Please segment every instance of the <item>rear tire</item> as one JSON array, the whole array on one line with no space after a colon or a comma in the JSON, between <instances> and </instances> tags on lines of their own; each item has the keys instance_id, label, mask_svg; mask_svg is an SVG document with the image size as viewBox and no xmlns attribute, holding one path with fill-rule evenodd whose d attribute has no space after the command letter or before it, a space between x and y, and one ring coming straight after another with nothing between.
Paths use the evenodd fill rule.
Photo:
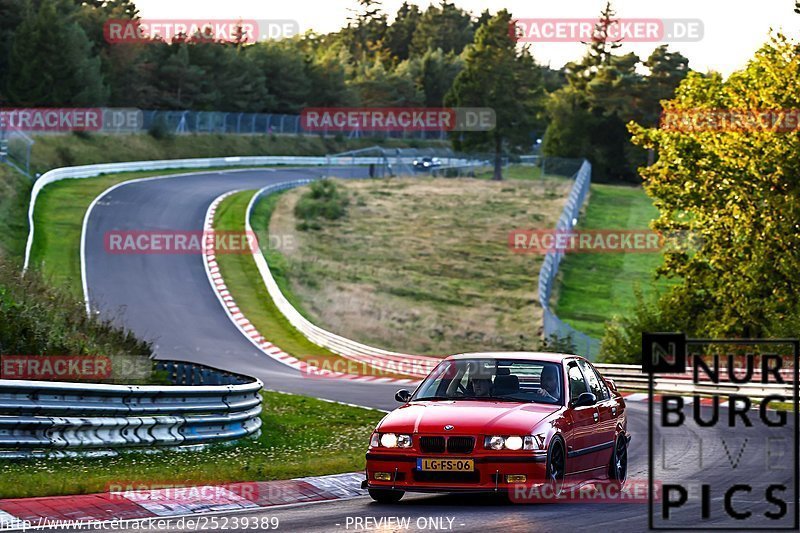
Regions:
<instances>
[{"instance_id":1,"label":"rear tire","mask_svg":"<svg viewBox=\"0 0 800 533\"><path fill-rule=\"evenodd\" d=\"M620 434L617 438L612 454L611 461L609 467L609 480L617 484L621 487L625 484L627 477L627 440L624 434Z\"/></svg>"},{"instance_id":2,"label":"rear tire","mask_svg":"<svg viewBox=\"0 0 800 533\"><path fill-rule=\"evenodd\" d=\"M369 488L368 492L371 498L376 502L382 504L393 504L399 502L404 495L404 491L385 489L375 489Z\"/></svg>"}]
</instances>

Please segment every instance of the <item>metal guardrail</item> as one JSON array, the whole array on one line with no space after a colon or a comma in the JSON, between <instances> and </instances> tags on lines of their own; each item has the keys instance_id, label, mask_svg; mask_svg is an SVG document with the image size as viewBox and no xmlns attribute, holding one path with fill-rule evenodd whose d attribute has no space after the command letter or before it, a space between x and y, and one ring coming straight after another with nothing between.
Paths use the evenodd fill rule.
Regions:
<instances>
[{"instance_id":1,"label":"metal guardrail","mask_svg":"<svg viewBox=\"0 0 800 533\"><path fill-rule=\"evenodd\" d=\"M129 448L191 446L238 439L258 434L261 426L261 381L190 363L161 361L157 368L166 371L174 386L139 386L15 380L0 380L0 458L21 458L66 451L113 450Z\"/></svg>"},{"instance_id":2,"label":"metal guardrail","mask_svg":"<svg viewBox=\"0 0 800 533\"><path fill-rule=\"evenodd\" d=\"M294 328L312 342L348 359L375 364L380 362L395 363L402 361L414 363L414 365L404 365L409 371L418 370L419 377L424 377L440 359L428 356L405 354L381 349L363 344L328 331L314 324L304 317L288 300L278 286L260 249L255 249L252 255L270 297L278 309ZM245 230L248 235L255 235L251 223L251 215L257 200L264 195L308 184L315 180L304 179L268 186L261 189L252 197L246 211Z\"/></svg>"},{"instance_id":3,"label":"metal guardrail","mask_svg":"<svg viewBox=\"0 0 800 533\"><path fill-rule=\"evenodd\" d=\"M793 376L790 370L784 374L785 384L764 384L756 382L751 383L737 384L722 381L715 384L694 383L691 378L691 373L665 378L656 378L654 385L654 390L659 393L673 393L687 396L696 395L719 395L736 394L758 399L771 395L782 395L787 398L793 398ZM641 366L635 365L607 364L594 364L604 377L612 379L618 388L632 391L649 392L648 376L642 372Z\"/></svg>"},{"instance_id":4,"label":"metal guardrail","mask_svg":"<svg viewBox=\"0 0 800 533\"><path fill-rule=\"evenodd\" d=\"M592 360L599 353L600 341L581 332L559 319L550 307L550 302L552 291L564 254L564 250L556 250L546 253L539 275L538 282L539 299L543 312L543 318L544 338L549 339L569 339L578 353ZM585 160L574 177L574 183L562 213L556 226L556 232L570 232L578 222L579 214L588 194L591 182L591 164Z\"/></svg>"},{"instance_id":5,"label":"metal guardrail","mask_svg":"<svg viewBox=\"0 0 800 533\"><path fill-rule=\"evenodd\" d=\"M28 215L29 232L26 245L23 270L29 267L31 251L35 235L34 212L37 198L43 188L52 183L66 179L76 179L94 177L104 174L120 173L138 171L178 169L196 169L220 167L252 167L273 165L320 166L339 166L380 164L382 160L376 157L354 158L350 157L310 156L237 156L233 157L203 158L112 163L67 167L50 170L38 178L34 184L29 202Z\"/></svg>"}]
</instances>

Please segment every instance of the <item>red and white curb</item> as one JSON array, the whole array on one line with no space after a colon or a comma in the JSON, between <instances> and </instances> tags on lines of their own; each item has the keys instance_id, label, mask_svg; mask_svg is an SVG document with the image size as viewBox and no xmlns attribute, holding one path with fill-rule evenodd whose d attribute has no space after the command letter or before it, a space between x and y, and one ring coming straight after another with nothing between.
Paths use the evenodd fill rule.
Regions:
<instances>
[{"instance_id":1,"label":"red and white curb","mask_svg":"<svg viewBox=\"0 0 800 533\"><path fill-rule=\"evenodd\" d=\"M202 486L133 491L110 492L97 494L0 500L0 530L27 529L42 527L74 526L78 523L86 523L157 518L176 518L214 512L235 512L286 505L348 499L364 496L368 492L360 487L365 475L361 472L324 476L317 476L278 481L233 483L222 486Z\"/></svg>"},{"instance_id":2,"label":"red and white curb","mask_svg":"<svg viewBox=\"0 0 800 533\"><path fill-rule=\"evenodd\" d=\"M245 337L261 351L268 356L277 361L303 373L310 378L346 380L356 382L407 384L417 384L420 380L348 374L337 372L307 364L282 350L267 340L245 316L239 308L227 287L221 274L214 246L214 218L219 205L228 197L240 191L233 190L219 196L210 205L206 213L204 223L204 251L202 255L205 268L210 284L229 318ZM354 358L361 363L366 361Z\"/></svg>"}]
</instances>

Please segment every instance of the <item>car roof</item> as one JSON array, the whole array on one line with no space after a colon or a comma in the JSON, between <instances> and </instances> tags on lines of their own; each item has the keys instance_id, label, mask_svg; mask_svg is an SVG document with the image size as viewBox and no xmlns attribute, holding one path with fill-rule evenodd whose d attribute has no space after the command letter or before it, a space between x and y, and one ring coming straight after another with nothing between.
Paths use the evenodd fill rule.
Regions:
<instances>
[{"instance_id":1,"label":"car roof","mask_svg":"<svg viewBox=\"0 0 800 533\"><path fill-rule=\"evenodd\" d=\"M561 363L564 359L580 357L575 355L558 353L544 352L477 352L475 353L468 353L453 355L446 358L448 360L479 359L517 359Z\"/></svg>"}]
</instances>

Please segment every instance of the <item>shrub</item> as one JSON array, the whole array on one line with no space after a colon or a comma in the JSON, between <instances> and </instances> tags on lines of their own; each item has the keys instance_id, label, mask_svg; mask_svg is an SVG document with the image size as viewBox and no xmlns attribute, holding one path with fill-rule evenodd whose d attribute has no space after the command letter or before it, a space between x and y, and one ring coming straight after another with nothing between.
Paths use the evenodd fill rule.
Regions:
<instances>
[{"instance_id":1,"label":"shrub","mask_svg":"<svg viewBox=\"0 0 800 533\"><path fill-rule=\"evenodd\" d=\"M48 286L36 272L29 271L25 276L21 276L17 265L0 259L0 355L103 355L111 358L113 369L115 356L140 356L147 359L152 353L150 345L137 339L133 334L116 327L109 322L87 317L83 302L75 299L62 290Z\"/></svg>"},{"instance_id":2,"label":"shrub","mask_svg":"<svg viewBox=\"0 0 800 533\"><path fill-rule=\"evenodd\" d=\"M148 128L148 133L154 138L158 140L164 140L173 138L174 134L164 118L160 117L152 123L149 129Z\"/></svg>"},{"instance_id":3,"label":"shrub","mask_svg":"<svg viewBox=\"0 0 800 533\"><path fill-rule=\"evenodd\" d=\"M660 332L676 331L687 332L688 320L686 315L678 310L670 308L669 298L663 298L655 291L646 298L640 289L636 287L634 291L636 303L634 310L628 315L623 317L617 316L607 324L598 357L597 362L621 364L641 364L642 350L642 332Z\"/></svg>"},{"instance_id":4,"label":"shrub","mask_svg":"<svg viewBox=\"0 0 800 533\"><path fill-rule=\"evenodd\" d=\"M349 199L333 181L324 179L312 183L309 190L301 196L294 208L295 217L299 220L297 227L300 230L321 229L321 220L336 220L346 216Z\"/></svg>"}]
</instances>

